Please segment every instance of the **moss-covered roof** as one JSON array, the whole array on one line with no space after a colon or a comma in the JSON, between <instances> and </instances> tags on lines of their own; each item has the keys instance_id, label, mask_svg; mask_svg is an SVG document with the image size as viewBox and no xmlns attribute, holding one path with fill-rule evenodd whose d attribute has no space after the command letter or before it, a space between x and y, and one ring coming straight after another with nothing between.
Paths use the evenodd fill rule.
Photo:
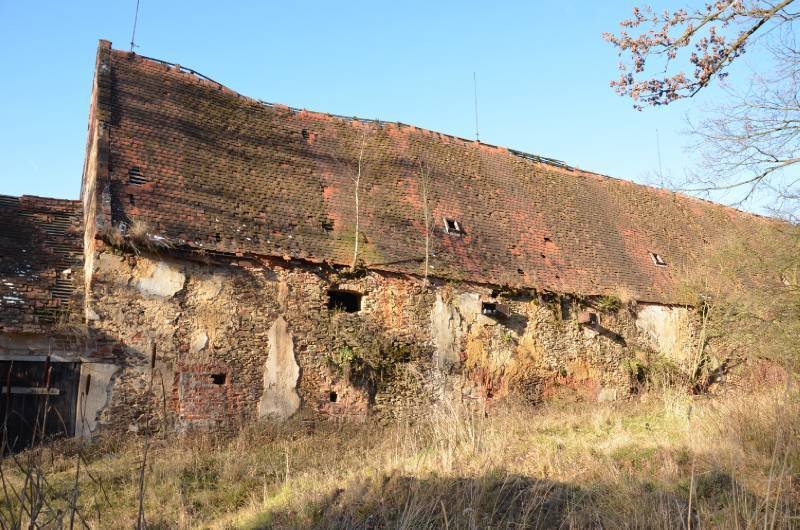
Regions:
<instances>
[{"instance_id":1,"label":"moss-covered roof","mask_svg":"<svg viewBox=\"0 0 800 530\"><path fill-rule=\"evenodd\" d=\"M432 222L430 274L445 278L590 295L625 290L641 301L676 303L675 274L695 261L708 246L734 232L745 233L767 220L725 206L576 169L544 159L401 124L357 120L255 101L181 67L120 51L104 49L109 68L96 74L110 79L110 178L111 212L113 223L144 221L155 234L191 247L350 264L353 252L355 216L354 183L363 141L360 205L361 257L370 268L421 275L425 251L423 190L420 166L430 169L428 201ZM446 232L444 219L454 219L464 228L461 235ZM656 265L650 253L662 255L668 266Z\"/></svg>"}]
</instances>

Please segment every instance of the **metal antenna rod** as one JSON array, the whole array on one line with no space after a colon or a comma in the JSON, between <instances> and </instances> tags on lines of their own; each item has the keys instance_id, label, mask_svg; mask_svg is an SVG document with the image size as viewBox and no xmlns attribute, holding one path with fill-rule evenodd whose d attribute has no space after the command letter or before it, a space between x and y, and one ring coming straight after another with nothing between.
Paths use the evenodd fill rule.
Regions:
<instances>
[{"instance_id":1,"label":"metal antenna rod","mask_svg":"<svg viewBox=\"0 0 800 530\"><path fill-rule=\"evenodd\" d=\"M477 79L476 72L473 72L474 90L474 103L475 121L476 137L476 141L480 141L479 133L478 110L478 104L477 83Z\"/></svg>"},{"instance_id":2,"label":"metal antenna rod","mask_svg":"<svg viewBox=\"0 0 800 530\"><path fill-rule=\"evenodd\" d=\"M138 19L139 6L140 0L137 0L132 34L130 45L130 51L133 52L135 45L135 36Z\"/></svg>"},{"instance_id":3,"label":"metal antenna rod","mask_svg":"<svg viewBox=\"0 0 800 530\"><path fill-rule=\"evenodd\" d=\"M657 149L658 163L659 177L660 185L663 189L664 185L664 182L662 166L662 160L661 156L660 143L659 132L657 127L655 131L656 133L656 139Z\"/></svg>"}]
</instances>

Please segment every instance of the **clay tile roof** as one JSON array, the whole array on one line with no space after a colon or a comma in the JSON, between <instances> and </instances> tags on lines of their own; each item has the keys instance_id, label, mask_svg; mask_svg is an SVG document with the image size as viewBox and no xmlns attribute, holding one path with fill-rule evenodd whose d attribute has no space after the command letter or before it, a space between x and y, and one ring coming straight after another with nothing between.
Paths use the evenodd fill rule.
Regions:
<instances>
[{"instance_id":1,"label":"clay tile roof","mask_svg":"<svg viewBox=\"0 0 800 530\"><path fill-rule=\"evenodd\" d=\"M83 245L81 202L28 196L16 197L0 195L0 296L0 332L50 332L80 321L83 279Z\"/></svg>"},{"instance_id":2,"label":"clay tile roof","mask_svg":"<svg viewBox=\"0 0 800 530\"><path fill-rule=\"evenodd\" d=\"M607 293L623 287L640 301L677 302L672 274L698 257L706 247L732 230L743 231L764 219L705 201L575 169L551 160L399 124L357 120L265 103L243 96L185 68L120 51L107 51L110 68L110 179L111 213L113 223L143 220L158 234L182 245L219 251L284 256L349 265L354 248L354 182L362 140L364 144L360 200L361 258L373 269L420 274L424 255L424 223L420 162L430 169L429 203L433 221L431 275L498 285L520 286L590 295ZM446 233L443 220L453 219L463 227L463 234ZM650 253L660 254L669 266L657 267Z\"/></svg>"}]
</instances>

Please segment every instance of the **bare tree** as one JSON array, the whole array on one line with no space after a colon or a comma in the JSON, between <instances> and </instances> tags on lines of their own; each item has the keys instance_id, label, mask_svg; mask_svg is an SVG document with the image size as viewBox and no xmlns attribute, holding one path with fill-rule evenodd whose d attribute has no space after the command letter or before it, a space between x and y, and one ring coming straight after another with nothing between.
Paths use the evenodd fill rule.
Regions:
<instances>
[{"instance_id":1,"label":"bare tree","mask_svg":"<svg viewBox=\"0 0 800 530\"><path fill-rule=\"evenodd\" d=\"M349 270L354 271L359 265L361 226L360 220L362 199L361 194L363 181L368 176L370 169L370 164L376 162L376 157L371 155L373 140L371 127L365 123L361 123L362 129L360 134L356 136L344 136L339 138L339 144L330 152L330 156L335 165L337 173L346 176L351 182L353 186L354 210L354 232L353 253Z\"/></svg>"},{"instance_id":2,"label":"bare tree","mask_svg":"<svg viewBox=\"0 0 800 530\"><path fill-rule=\"evenodd\" d=\"M422 206L424 219L425 235L425 246L424 269L423 275L425 283L427 282L429 269L430 247L431 221L431 216L429 204L429 193L431 174L431 170L430 165L420 160L419 163L419 173L422 196Z\"/></svg>"},{"instance_id":3,"label":"bare tree","mask_svg":"<svg viewBox=\"0 0 800 530\"><path fill-rule=\"evenodd\" d=\"M738 90L722 84L728 96L723 104L712 107L703 119L690 121L690 132L698 141L702 166L676 187L682 191L708 193L721 191L733 193L738 204L757 195L764 195L770 199L775 212L792 216L800 195L800 179L787 170L800 161L800 104L798 100L800 85L800 56L792 30L793 22L800 17L800 12L792 10L794 0L721 0L692 11L684 9L659 14L649 7L634 8L632 18L621 22L622 30L616 35L607 33L603 36L616 47L624 61L619 65L620 77L610 83L618 93L632 98L635 107L667 105L677 100L692 97L716 79L726 78L731 63L755 46L771 54L771 61L760 61L748 87ZM630 29L640 30L638 35L628 34ZM685 74L686 67L694 70Z\"/></svg>"},{"instance_id":4,"label":"bare tree","mask_svg":"<svg viewBox=\"0 0 800 530\"><path fill-rule=\"evenodd\" d=\"M691 174L684 189L690 191L741 190L739 196L740 202L759 194L773 198L772 205L774 211L793 216L800 196L800 177L789 170L800 161L800 54L793 43L783 42L781 46L771 47L776 66L775 71L767 75L755 74L747 91L728 89L728 101L713 108L707 117L695 123L690 121L692 135L699 140L702 171Z\"/></svg>"},{"instance_id":5,"label":"bare tree","mask_svg":"<svg viewBox=\"0 0 800 530\"><path fill-rule=\"evenodd\" d=\"M795 371L800 369L800 347L796 338L800 335L800 313L797 302L800 296L800 239L797 227L783 226L779 229L773 224L765 223L752 234L743 234L732 231L727 238L711 245L689 270L684 271L678 276L687 298L698 308L699 324L693 370L693 383L699 389L707 386L727 369L748 358L759 358L777 362ZM707 372L709 349L717 355L723 355L713 372Z\"/></svg>"},{"instance_id":6,"label":"bare tree","mask_svg":"<svg viewBox=\"0 0 800 530\"><path fill-rule=\"evenodd\" d=\"M658 14L650 8L634 8L633 18L622 21L619 35L604 35L626 60L619 65L620 77L610 84L619 94L632 98L635 107L667 105L694 96L715 81L727 77L731 65L747 51L757 47L763 52L751 73L750 83L736 83L744 89L720 83L727 96L700 120L690 122L690 133L698 142L702 166L677 187L685 192L735 192L739 203L759 193L770 200L774 212L793 217L800 202L800 97L800 56L792 26L800 16L795 0L718 0L691 11L684 9ZM759 357L782 363L797 371L800 360L796 339L800 330L797 305L800 238L797 226L765 224L762 232L748 235L729 233L726 242L720 242L693 265L686 282L695 296L701 324L693 376L695 390L702 391L743 359ZM708 345L717 345L726 356L715 369L708 365ZM637 36L628 33L631 29L641 31Z\"/></svg>"},{"instance_id":7,"label":"bare tree","mask_svg":"<svg viewBox=\"0 0 800 530\"><path fill-rule=\"evenodd\" d=\"M357 265L358 259L360 236L360 195L359 197L361 179L364 171L364 155L366 139L366 130L362 133L355 174L351 175L351 179L354 185L355 217L354 251L351 266L351 270L355 270Z\"/></svg>"}]
</instances>

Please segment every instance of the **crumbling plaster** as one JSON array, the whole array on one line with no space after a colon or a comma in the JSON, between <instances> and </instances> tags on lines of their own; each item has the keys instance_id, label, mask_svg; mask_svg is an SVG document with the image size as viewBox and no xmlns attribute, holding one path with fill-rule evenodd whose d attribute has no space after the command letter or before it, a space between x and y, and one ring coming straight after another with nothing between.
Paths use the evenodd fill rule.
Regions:
<instances>
[{"instance_id":1,"label":"crumbling plaster","mask_svg":"<svg viewBox=\"0 0 800 530\"><path fill-rule=\"evenodd\" d=\"M260 401L258 414L260 418L276 419L280 420L290 418L300 408L300 399L296 389L300 368L295 358L293 338L289 332L287 321L280 315L270 328L268 335L269 345L269 352L264 367L263 394Z\"/></svg>"},{"instance_id":2,"label":"crumbling plaster","mask_svg":"<svg viewBox=\"0 0 800 530\"><path fill-rule=\"evenodd\" d=\"M495 318L481 315L481 301L492 297L489 287L464 284L432 283L373 272L346 276L327 267L297 263L236 259L203 262L151 256L120 255L102 248L98 253L92 287L92 308L99 318L91 324L102 341L97 353L114 359L123 369L116 379L110 401L99 417L111 428L140 429L176 417L181 426L218 424L225 419L269 417L285 418L297 413L327 417L362 418L371 413L387 417L425 413L437 400L453 399L484 403L513 393L537 401L563 387L587 399L612 399L627 392L631 382L623 361L641 350L654 349L653 339L627 310L600 315L601 327L588 330L571 317L564 321L558 308L530 294L499 295L509 314ZM168 366L174 375L172 388L162 390L169 398L168 417L159 419L163 397L146 393L151 350L156 348L158 366ZM347 288L364 294L360 313L332 312L327 306L328 288ZM193 405L183 404L178 388L191 389ZM222 386L207 382L216 371L226 374ZM663 333L684 321L674 318L664 323ZM203 418L204 391L208 396L207 418ZM142 294L142 279L149 290L149 295Z\"/></svg>"},{"instance_id":3,"label":"crumbling plaster","mask_svg":"<svg viewBox=\"0 0 800 530\"><path fill-rule=\"evenodd\" d=\"M81 363L75 431L75 436L82 437L88 437L96 430L100 413L107 405L110 400L114 377L120 369L119 365L102 363L85 362Z\"/></svg>"},{"instance_id":4,"label":"crumbling plaster","mask_svg":"<svg viewBox=\"0 0 800 530\"><path fill-rule=\"evenodd\" d=\"M165 297L172 297L183 288L186 278L184 274L176 267L169 264L163 261L153 262L149 260L139 260L134 275L134 284L139 291L146 295L151 295Z\"/></svg>"},{"instance_id":5,"label":"crumbling plaster","mask_svg":"<svg viewBox=\"0 0 800 530\"><path fill-rule=\"evenodd\" d=\"M675 307L656 305L641 305L637 311L636 320L637 327L646 333L656 351L679 366L685 366L689 363L692 356L692 328L690 311L684 307Z\"/></svg>"}]
</instances>

